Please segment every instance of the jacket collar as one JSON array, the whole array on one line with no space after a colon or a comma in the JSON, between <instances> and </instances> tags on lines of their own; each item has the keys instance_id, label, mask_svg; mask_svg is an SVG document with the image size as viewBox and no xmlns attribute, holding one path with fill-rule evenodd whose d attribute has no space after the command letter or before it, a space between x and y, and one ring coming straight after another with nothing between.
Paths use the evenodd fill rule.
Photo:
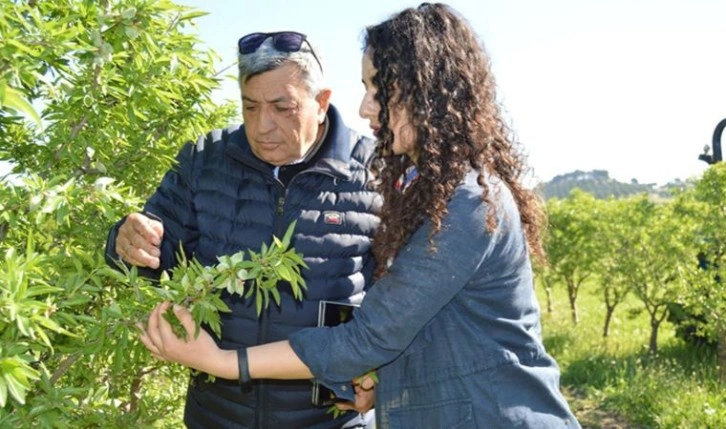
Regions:
<instances>
[{"instance_id":1,"label":"jacket collar","mask_svg":"<svg viewBox=\"0 0 726 429\"><path fill-rule=\"evenodd\" d=\"M336 177L346 180L352 175L349 166L351 158L353 140L350 135L351 131L344 123L337 109L331 104L328 109L327 116L329 126L327 134L320 148L315 160L309 168L330 174ZM244 129L244 124L236 132L232 133L230 141L226 148L225 153L232 158L258 170L272 174L268 165L253 154Z\"/></svg>"}]
</instances>

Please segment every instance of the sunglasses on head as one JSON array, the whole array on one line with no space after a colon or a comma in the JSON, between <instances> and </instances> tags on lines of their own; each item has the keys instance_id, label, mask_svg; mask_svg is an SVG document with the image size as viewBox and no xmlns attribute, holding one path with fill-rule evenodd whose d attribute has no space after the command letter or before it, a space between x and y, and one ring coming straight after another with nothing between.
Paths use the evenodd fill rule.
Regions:
<instances>
[{"instance_id":1,"label":"sunglasses on head","mask_svg":"<svg viewBox=\"0 0 726 429\"><path fill-rule=\"evenodd\" d=\"M266 39L272 38L273 47L278 51L283 52L300 52L303 42L307 43L313 56L318 63L322 72L322 65L315 52L306 35L301 33L290 31L281 31L283 32L263 33L259 32L246 35L239 39L238 44L239 54L244 55L251 54L257 50Z\"/></svg>"}]
</instances>

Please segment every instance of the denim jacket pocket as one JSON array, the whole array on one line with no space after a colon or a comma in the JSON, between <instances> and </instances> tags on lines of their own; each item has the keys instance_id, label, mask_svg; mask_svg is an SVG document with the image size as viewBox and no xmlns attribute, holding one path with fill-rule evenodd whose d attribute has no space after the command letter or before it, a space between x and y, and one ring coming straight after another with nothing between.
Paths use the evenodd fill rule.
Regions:
<instances>
[{"instance_id":1,"label":"denim jacket pocket","mask_svg":"<svg viewBox=\"0 0 726 429\"><path fill-rule=\"evenodd\" d=\"M439 402L415 405L404 406L400 408L390 410L388 418L391 429L427 428L434 429L476 429L477 427L474 419L472 404L470 400L448 400Z\"/></svg>"}]
</instances>

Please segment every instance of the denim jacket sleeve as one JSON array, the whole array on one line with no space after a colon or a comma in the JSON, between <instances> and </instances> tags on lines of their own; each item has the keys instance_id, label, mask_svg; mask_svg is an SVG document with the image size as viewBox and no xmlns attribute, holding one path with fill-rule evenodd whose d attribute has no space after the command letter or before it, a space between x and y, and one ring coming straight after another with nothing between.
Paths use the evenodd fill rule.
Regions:
<instances>
[{"instance_id":1,"label":"denim jacket sleeve","mask_svg":"<svg viewBox=\"0 0 726 429\"><path fill-rule=\"evenodd\" d=\"M471 277L491 252L501 227L489 233L486 226L487 206L481 198L481 189L470 176L466 182L458 187L450 203L441 230L434 238L436 251L432 252L429 243L430 223L426 222L413 234L408 244L402 248L390 267L389 273L372 286L351 322L331 328L308 328L290 336L291 347L307 365L318 380L338 393L356 377L393 360L403 352L415 337L436 314L461 291ZM498 201L498 193L493 185L490 195L493 200ZM506 210L497 209L497 218Z\"/></svg>"}]
</instances>

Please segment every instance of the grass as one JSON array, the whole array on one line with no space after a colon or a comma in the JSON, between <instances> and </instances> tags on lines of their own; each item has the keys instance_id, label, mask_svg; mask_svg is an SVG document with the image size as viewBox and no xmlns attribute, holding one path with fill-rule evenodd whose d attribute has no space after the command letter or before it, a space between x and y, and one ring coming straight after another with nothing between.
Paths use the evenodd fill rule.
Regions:
<instances>
[{"instance_id":1,"label":"grass","mask_svg":"<svg viewBox=\"0 0 726 429\"><path fill-rule=\"evenodd\" d=\"M650 328L647 314L642 311L637 298L631 296L615 310L608 339L602 337L605 309L601 296L593 287L583 290L578 298L580 321L576 326L572 321L568 302L563 288L554 291L554 311L547 314L544 290L538 288L538 294L543 310L542 316L544 339L547 350L557 359L562 371L561 385L569 398L571 407L584 428L608 429L621 428L726 428L726 386L718 385L715 349L690 346L675 336L674 326L666 322L661 325L658 341L659 351L654 355L647 352Z\"/></svg>"}]
</instances>

